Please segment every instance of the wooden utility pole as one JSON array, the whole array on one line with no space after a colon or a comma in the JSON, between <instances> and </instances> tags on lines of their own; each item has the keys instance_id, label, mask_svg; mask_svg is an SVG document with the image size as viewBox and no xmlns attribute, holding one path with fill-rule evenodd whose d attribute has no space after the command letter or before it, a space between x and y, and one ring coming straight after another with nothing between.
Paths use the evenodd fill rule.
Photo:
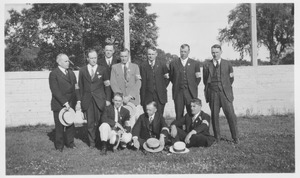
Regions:
<instances>
[{"instance_id":1,"label":"wooden utility pole","mask_svg":"<svg viewBox=\"0 0 300 178\"><path fill-rule=\"evenodd\" d=\"M255 3L251 3L251 47L252 49L251 54L252 66L256 66L258 65L257 60L257 31L256 14L256 5Z\"/></svg>"},{"instance_id":2,"label":"wooden utility pole","mask_svg":"<svg viewBox=\"0 0 300 178\"><path fill-rule=\"evenodd\" d=\"M129 19L129 3L123 3L124 17L124 48L128 48L126 49L130 50L130 34ZM130 54L129 55L129 61L131 61Z\"/></svg>"}]
</instances>

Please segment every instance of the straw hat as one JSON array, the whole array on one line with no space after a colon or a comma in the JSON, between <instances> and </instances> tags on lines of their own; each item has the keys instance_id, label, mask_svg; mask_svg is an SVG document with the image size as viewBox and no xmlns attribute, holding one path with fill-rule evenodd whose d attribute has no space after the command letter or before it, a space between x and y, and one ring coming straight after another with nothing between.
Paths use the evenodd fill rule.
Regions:
<instances>
[{"instance_id":1,"label":"straw hat","mask_svg":"<svg viewBox=\"0 0 300 178\"><path fill-rule=\"evenodd\" d=\"M174 145L169 148L169 151L172 153L187 153L190 151L188 150L190 149L186 148L186 144L184 142L180 141L176 142L175 141Z\"/></svg>"},{"instance_id":2,"label":"straw hat","mask_svg":"<svg viewBox=\"0 0 300 178\"><path fill-rule=\"evenodd\" d=\"M129 143L130 142L132 138L132 134L130 133L126 133L126 132L122 134L120 141L125 143Z\"/></svg>"},{"instance_id":3,"label":"straw hat","mask_svg":"<svg viewBox=\"0 0 300 178\"><path fill-rule=\"evenodd\" d=\"M160 145L160 143L158 139L154 138L149 138L145 143L144 141L143 147L146 151L151 152L159 152L163 150L164 146L162 145Z\"/></svg>"},{"instance_id":4,"label":"straw hat","mask_svg":"<svg viewBox=\"0 0 300 178\"><path fill-rule=\"evenodd\" d=\"M60 121L62 125L67 126L69 126L73 124L74 123L75 115L75 111L71 108L70 107L68 111L66 107L65 107L61 109L59 113L59 121Z\"/></svg>"},{"instance_id":5,"label":"straw hat","mask_svg":"<svg viewBox=\"0 0 300 178\"><path fill-rule=\"evenodd\" d=\"M130 116L133 117L135 115L136 111L136 106L131 102L129 102L125 105L122 106L127 109L128 111L129 109Z\"/></svg>"}]
</instances>

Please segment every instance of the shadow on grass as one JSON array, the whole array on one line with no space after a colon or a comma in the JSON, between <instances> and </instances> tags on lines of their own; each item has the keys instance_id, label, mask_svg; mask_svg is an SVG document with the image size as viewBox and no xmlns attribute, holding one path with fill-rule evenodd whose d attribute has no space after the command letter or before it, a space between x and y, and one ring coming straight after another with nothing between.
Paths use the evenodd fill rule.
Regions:
<instances>
[{"instance_id":1,"label":"shadow on grass","mask_svg":"<svg viewBox=\"0 0 300 178\"><path fill-rule=\"evenodd\" d=\"M75 139L79 139L83 142L88 145L88 141L87 130L86 124L83 124L83 125L79 127L75 127L75 133L74 137ZM55 129L52 129L51 132L48 132L47 135L50 141L54 143L53 144L55 143Z\"/></svg>"}]
</instances>

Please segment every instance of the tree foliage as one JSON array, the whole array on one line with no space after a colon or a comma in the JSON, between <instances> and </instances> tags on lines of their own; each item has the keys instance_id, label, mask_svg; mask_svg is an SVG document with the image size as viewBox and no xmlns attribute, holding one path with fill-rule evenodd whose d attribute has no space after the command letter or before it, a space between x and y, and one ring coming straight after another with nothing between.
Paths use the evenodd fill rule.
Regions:
<instances>
[{"instance_id":1,"label":"tree foliage","mask_svg":"<svg viewBox=\"0 0 300 178\"><path fill-rule=\"evenodd\" d=\"M284 63L281 61L285 55L293 51L294 43L294 4L266 4L256 4L257 18L257 37L258 47L264 45L269 51L271 64L277 64ZM239 4L236 8L232 10L228 16L228 21L229 27L220 30L218 38L220 42L231 42L235 50L239 52L242 60L245 54L251 54L251 27L250 4Z\"/></svg>"},{"instance_id":2,"label":"tree foliage","mask_svg":"<svg viewBox=\"0 0 300 178\"><path fill-rule=\"evenodd\" d=\"M20 13L14 10L9 11L11 18L5 22L5 41L7 50L5 55L6 69L15 70L10 63L14 59L22 64L19 56L26 49L38 48L39 49L34 60L30 60L32 64L37 70L44 69L52 69L55 65L55 58L58 53L66 53L75 64L77 66L83 66L85 63L85 53L88 48L95 48L98 52L99 56L103 56L103 49L109 38L116 47L116 53L122 48L124 43L123 36L124 32L123 27L124 23L123 8L123 4L119 3L98 3L96 4L89 3L85 4L33 4L30 9L25 9ZM147 47L156 45L158 27L156 25L157 14L147 14L147 7L152 4L146 3L130 3L130 32L131 56L133 61L137 60L141 60L139 55Z\"/></svg>"}]
</instances>

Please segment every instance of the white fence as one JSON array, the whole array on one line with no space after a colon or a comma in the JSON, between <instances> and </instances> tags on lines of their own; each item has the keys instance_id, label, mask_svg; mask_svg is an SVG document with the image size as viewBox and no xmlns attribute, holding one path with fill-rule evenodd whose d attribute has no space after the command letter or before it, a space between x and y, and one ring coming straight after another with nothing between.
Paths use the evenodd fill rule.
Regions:
<instances>
[{"instance_id":1,"label":"white fence","mask_svg":"<svg viewBox=\"0 0 300 178\"><path fill-rule=\"evenodd\" d=\"M294 112L294 65L282 65L280 66L238 67L234 67L235 79L233 86L234 98L235 96L234 105L235 111L238 116L245 115L266 115L292 113ZM49 71L41 71L37 72L5 72L5 112L6 126L32 125L41 124L54 124L53 115L50 108L51 94L48 81ZM175 115L174 104L172 99L171 82L168 88L168 102L166 106L164 115L174 117ZM210 111L207 103L205 103L203 89L204 87L202 81L199 85L199 97L203 102L203 110L210 114Z\"/></svg>"}]
</instances>

